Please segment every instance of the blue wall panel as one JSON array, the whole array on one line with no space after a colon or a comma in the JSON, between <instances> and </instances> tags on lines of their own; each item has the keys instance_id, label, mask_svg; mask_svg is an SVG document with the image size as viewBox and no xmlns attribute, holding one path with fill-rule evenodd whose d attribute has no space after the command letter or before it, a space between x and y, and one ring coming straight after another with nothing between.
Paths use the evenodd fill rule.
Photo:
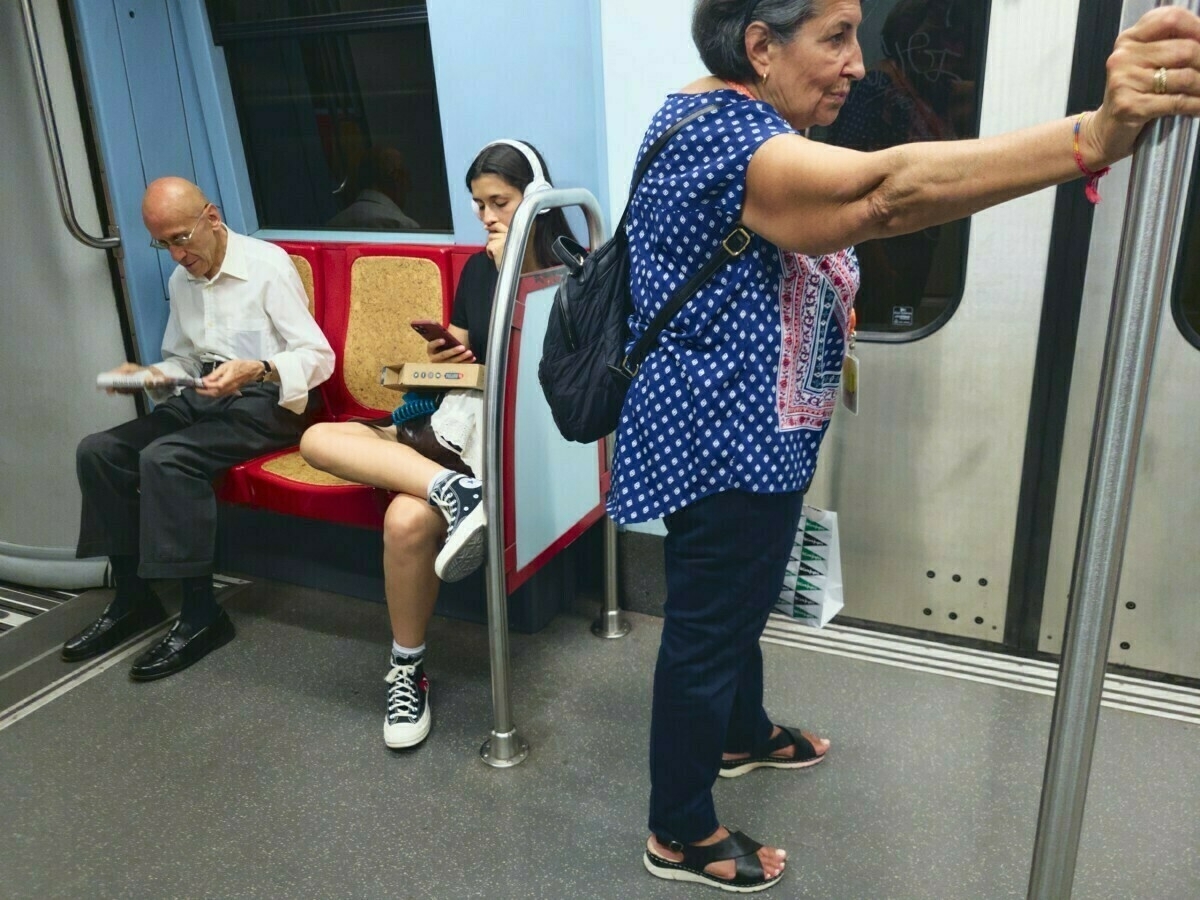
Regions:
<instances>
[{"instance_id":1,"label":"blue wall panel","mask_svg":"<svg viewBox=\"0 0 1200 900\"><path fill-rule=\"evenodd\" d=\"M152 349L161 335L166 320L165 285L156 252L147 245L140 213L141 188L145 183L140 147L137 138L134 110L121 49L123 44L116 4L75 1L75 9L82 60L88 79L98 141L106 170L116 222L122 237L123 269L131 305L132 323L142 359L157 359L157 349L147 350L147 338ZM130 6L122 12L127 16Z\"/></svg>"},{"instance_id":2,"label":"blue wall panel","mask_svg":"<svg viewBox=\"0 0 1200 900\"><path fill-rule=\"evenodd\" d=\"M140 212L142 194L149 181L165 175L179 175L198 182L217 204L221 203L204 128L195 119L200 102L195 79L185 58L180 56L181 21L172 21L170 0L131 0L103 3L75 0L79 40L116 219L122 235L123 267L140 362L154 362L160 358L162 334L167 320L166 282L175 265L167 255L150 248Z\"/></svg>"},{"instance_id":3,"label":"blue wall panel","mask_svg":"<svg viewBox=\"0 0 1200 900\"><path fill-rule=\"evenodd\" d=\"M211 166L225 221L236 231L246 234L258 231L258 223L224 56L213 44L208 16L202 3L185 0L173 0L172 23L182 23L175 30L179 57L189 61L197 98L198 112L188 118L200 124L204 134L196 136L208 145L207 161Z\"/></svg>"},{"instance_id":4,"label":"blue wall panel","mask_svg":"<svg viewBox=\"0 0 1200 900\"><path fill-rule=\"evenodd\" d=\"M451 194L455 239L461 243L481 243L482 232L462 179L473 157L488 141L503 137L529 140L543 153L557 187L585 187L595 193L600 190L600 117L595 80L598 71L599 35L595 30L594 0L573 0L553 5L540 0L507 0L503 3L480 3L475 0L430 0L429 22Z\"/></svg>"}]
</instances>

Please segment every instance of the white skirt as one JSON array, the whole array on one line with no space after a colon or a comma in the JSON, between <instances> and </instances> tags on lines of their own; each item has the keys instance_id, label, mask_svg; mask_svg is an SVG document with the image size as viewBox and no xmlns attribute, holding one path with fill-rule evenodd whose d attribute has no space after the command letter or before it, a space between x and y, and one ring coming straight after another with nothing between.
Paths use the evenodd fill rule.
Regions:
<instances>
[{"instance_id":1,"label":"white skirt","mask_svg":"<svg viewBox=\"0 0 1200 900\"><path fill-rule=\"evenodd\" d=\"M482 390L450 390L444 397L439 407L431 416L430 423L439 443L458 454L477 477L481 474L484 436Z\"/></svg>"}]
</instances>

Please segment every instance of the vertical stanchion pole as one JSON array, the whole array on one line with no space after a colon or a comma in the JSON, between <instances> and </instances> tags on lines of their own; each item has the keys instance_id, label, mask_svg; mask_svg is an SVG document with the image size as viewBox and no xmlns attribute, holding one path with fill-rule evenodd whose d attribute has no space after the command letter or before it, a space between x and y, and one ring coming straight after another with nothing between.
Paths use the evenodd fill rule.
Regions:
<instances>
[{"instance_id":1,"label":"vertical stanchion pole","mask_svg":"<svg viewBox=\"0 0 1200 900\"><path fill-rule=\"evenodd\" d=\"M506 384L512 314L520 278L522 265L535 215L534 204L524 200L515 212L508 231L494 295L489 331L484 401L484 450L481 476L487 524L486 586L493 711L493 729L479 751L482 760L491 767L504 768L519 765L529 754L529 744L517 733L512 714L507 599L503 550L503 394Z\"/></svg>"},{"instance_id":2,"label":"vertical stanchion pole","mask_svg":"<svg viewBox=\"0 0 1200 900\"><path fill-rule=\"evenodd\" d=\"M1170 119L1153 123L1135 154L1106 346L1059 674L1028 891L1029 900L1068 900L1071 894L1130 509L1134 477L1163 298L1178 250L1178 220L1193 152L1191 119Z\"/></svg>"},{"instance_id":3,"label":"vertical stanchion pole","mask_svg":"<svg viewBox=\"0 0 1200 900\"><path fill-rule=\"evenodd\" d=\"M521 201L510 225L501 262L490 321L484 399L484 448L482 468L483 502L488 525L486 567L487 611L493 708L493 730L479 751L484 763L502 769L520 764L529 754L529 745L517 732L512 713L507 602L504 555L503 514L504 504L503 413L513 312L528 241L538 213L544 209L568 206L582 206L594 237L600 227L600 211L594 197L584 189L555 189L538 193Z\"/></svg>"},{"instance_id":4,"label":"vertical stanchion pole","mask_svg":"<svg viewBox=\"0 0 1200 900\"><path fill-rule=\"evenodd\" d=\"M595 636L605 639L616 639L626 636L632 628L619 606L618 532L615 523L606 516L604 523L604 598L599 615L591 627L591 631ZM604 438L607 464L611 474L615 435L609 435ZM598 244L593 241L593 248Z\"/></svg>"},{"instance_id":5,"label":"vertical stanchion pole","mask_svg":"<svg viewBox=\"0 0 1200 900\"><path fill-rule=\"evenodd\" d=\"M616 639L626 636L632 627L619 606L619 584L618 535L615 523L606 516L604 522L603 546L604 558L604 596L598 616L591 626L591 630L594 635L603 639ZM589 247L595 250L608 238L598 206L594 209L584 208L589 230ZM607 469L611 474L615 441L615 433L603 437L605 457Z\"/></svg>"}]
</instances>

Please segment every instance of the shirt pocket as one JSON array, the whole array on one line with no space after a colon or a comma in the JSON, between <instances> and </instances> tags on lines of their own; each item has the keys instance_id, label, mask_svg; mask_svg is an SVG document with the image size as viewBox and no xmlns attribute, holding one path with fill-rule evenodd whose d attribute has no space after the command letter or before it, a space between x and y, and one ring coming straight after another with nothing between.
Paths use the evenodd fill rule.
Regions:
<instances>
[{"instance_id":1,"label":"shirt pocket","mask_svg":"<svg viewBox=\"0 0 1200 900\"><path fill-rule=\"evenodd\" d=\"M241 359L261 359L266 356L265 349L271 330L268 320L260 315L242 315L228 321L228 338L233 357Z\"/></svg>"}]
</instances>

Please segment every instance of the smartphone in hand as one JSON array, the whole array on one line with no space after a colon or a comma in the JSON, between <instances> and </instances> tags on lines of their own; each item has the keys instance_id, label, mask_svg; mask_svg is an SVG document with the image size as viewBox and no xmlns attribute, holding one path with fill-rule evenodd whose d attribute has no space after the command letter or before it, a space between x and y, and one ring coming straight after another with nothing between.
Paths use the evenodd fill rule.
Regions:
<instances>
[{"instance_id":1,"label":"smartphone in hand","mask_svg":"<svg viewBox=\"0 0 1200 900\"><path fill-rule=\"evenodd\" d=\"M433 320L415 320L411 322L411 327L428 342L442 338L443 342L439 352L463 347L460 341L441 324Z\"/></svg>"}]
</instances>

